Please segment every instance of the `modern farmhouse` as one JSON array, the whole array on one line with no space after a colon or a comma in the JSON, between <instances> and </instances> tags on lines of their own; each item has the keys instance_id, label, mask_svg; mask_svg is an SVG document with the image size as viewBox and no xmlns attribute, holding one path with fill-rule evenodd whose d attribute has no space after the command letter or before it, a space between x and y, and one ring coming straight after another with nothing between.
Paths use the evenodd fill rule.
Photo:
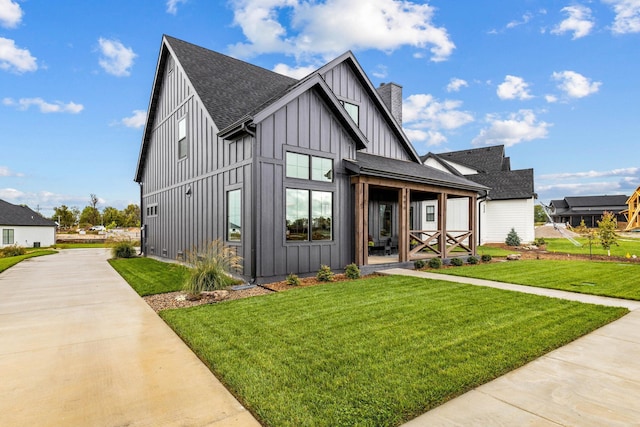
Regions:
<instances>
[{"instance_id":1,"label":"modern farmhouse","mask_svg":"<svg viewBox=\"0 0 640 427\"><path fill-rule=\"evenodd\" d=\"M39 214L26 206L15 205L0 199L0 228L2 235L1 247L16 245L24 247L40 247L51 246L56 243L56 223L43 217Z\"/></svg>"},{"instance_id":2,"label":"modern farmhouse","mask_svg":"<svg viewBox=\"0 0 640 427\"><path fill-rule=\"evenodd\" d=\"M476 252L478 194L485 194L487 185L447 171L424 165L401 128L402 88L390 82L375 89L352 53L345 53L299 81L201 47L163 35L135 177L140 186L143 229L142 251L147 255L180 260L188 250L218 238L235 247L244 260L242 275L260 282L293 273L304 274L315 272L324 264L337 271L354 262L361 266L380 262L406 263L418 258L445 257L472 254ZM447 209L462 209L467 222L447 225ZM425 201L437 207L432 229L423 229L423 217L428 214Z\"/></svg>"}]
</instances>

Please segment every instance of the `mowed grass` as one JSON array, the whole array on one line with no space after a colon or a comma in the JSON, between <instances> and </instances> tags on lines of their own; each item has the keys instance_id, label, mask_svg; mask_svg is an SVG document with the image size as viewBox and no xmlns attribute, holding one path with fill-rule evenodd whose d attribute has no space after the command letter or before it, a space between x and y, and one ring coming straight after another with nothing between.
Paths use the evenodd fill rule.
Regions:
<instances>
[{"instance_id":1,"label":"mowed grass","mask_svg":"<svg viewBox=\"0 0 640 427\"><path fill-rule=\"evenodd\" d=\"M553 238L545 239L547 252L556 252L580 255L589 255L608 256L607 252L598 242L597 238L593 240L590 248L588 239L583 237L577 237L576 240L583 246L576 246L567 239ZM640 239L636 238L631 238L619 237L617 240L618 245L611 246L611 256L616 257L625 257L628 253L631 257L634 254L640 258Z\"/></svg>"},{"instance_id":2,"label":"mowed grass","mask_svg":"<svg viewBox=\"0 0 640 427\"><path fill-rule=\"evenodd\" d=\"M481 287L406 277L393 276L367 279L291 290L269 295L186 309L164 311L159 313L221 380L265 426L390 426L399 425L447 401L575 339L627 313L626 309L597 306Z\"/></svg>"},{"instance_id":3,"label":"mowed grass","mask_svg":"<svg viewBox=\"0 0 640 427\"><path fill-rule=\"evenodd\" d=\"M15 257L0 258L0 272L2 272L9 268L26 259L36 257L54 254L58 252L54 250L42 249L44 250L38 250L32 251L24 255L14 256Z\"/></svg>"},{"instance_id":4,"label":"mowed grass","mask_svg":"<svg viewBox=\"0 0 640 427\"><path fill-rule=\"evenodd\" d=\"M181 265L161 262L150 258L129 258L127 259L112 259L108 261L111 265L129 284L140 296L144 296L177 291L181 291L186 278L188 274L188 269Z\"/></svg>"},{"instance_id":5,"label":"mowed grass","mask_svg":"<svg viewBox=\"0 0 640 427\"><path fill-rule=\"evenodd\" d=\"M607 262L566 260L521 260L518 261L497 262L437 270L435 272L459 276L493 280L503 282L569 291L588 294L634 300L640 300L640 264L621 262Z\"/></svg>"}]
</instances>

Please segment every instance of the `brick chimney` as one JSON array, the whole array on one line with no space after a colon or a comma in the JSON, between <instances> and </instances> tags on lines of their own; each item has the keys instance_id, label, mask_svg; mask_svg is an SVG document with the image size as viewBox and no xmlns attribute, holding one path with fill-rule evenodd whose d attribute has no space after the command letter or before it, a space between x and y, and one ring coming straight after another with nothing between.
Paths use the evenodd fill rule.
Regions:
<instances>
[{"instance_id":1,"label":"brick chimney","mask_svg":"<svg viewBox=\"0 0 640 427\"><path fill-rule=\"evenodd\" d=\"M388 109L400 125L402 125L402 86L391 82L389 83L381 83L377 90L378 93Z\"/></svg>"}]
</instances>

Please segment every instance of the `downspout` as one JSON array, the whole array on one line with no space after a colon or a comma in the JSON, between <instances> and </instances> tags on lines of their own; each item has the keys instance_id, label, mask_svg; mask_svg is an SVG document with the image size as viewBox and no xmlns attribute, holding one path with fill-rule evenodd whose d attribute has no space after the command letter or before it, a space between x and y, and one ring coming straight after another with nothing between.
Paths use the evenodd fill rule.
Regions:
<instances>
[{"instance_id":1,"label":"downspout","mask_svg":"<svg viewBox=\"0 0 640 427\"><path fill-rule=\"evenodd\" d=\"M257 147L258 143L255 132L248 128L246 122L242 124L242 130L246 131L253 139L252 160L252 169L251 210L251 234L250 251L251 267L250 276L251 278L250 283L255 284L257 280L257 221L258 209L257 207L258 191L257 192L259 182L257 172L258 168L257 153Z\"/></svg>"},{"instance_id":2,"label":"downspout","mask_svg":"<svg viewBox=\"0 0 640 427\"><path fill-rule=\"evenodd\" d=\"M144 251L146 233L145 224L143 224L144 214L144 210L143 187L143 182L139 182L140 194L140 218L141 228L140 243L141 241L140 251L139 255L145 254L146 256L146 251Z\"/></svg>"},{"instance_id":3,"label":"downspout","mask_svg":"<svg viewBox=\"0 0 640 427\"><path fill-rule=\"evenodd\" d=\"M489 190L486 190L485 195L479 198L478 201L479 202L478 207L478 245L482 245L482 233L481 235L482 227L482 208L483 204L486 204L486 201L489 200Z\"/></svg>"}]
</instances>

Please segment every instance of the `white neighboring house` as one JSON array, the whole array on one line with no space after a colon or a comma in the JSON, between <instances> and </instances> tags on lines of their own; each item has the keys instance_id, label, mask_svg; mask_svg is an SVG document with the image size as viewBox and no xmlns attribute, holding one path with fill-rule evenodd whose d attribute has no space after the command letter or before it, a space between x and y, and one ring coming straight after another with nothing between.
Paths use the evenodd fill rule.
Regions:
<instances>
[{"instance_id":1,"label":"white neighboring house","mask_svg":"<svg viewBox=\"0 0 640 427\"><path fill-rule=\"evenodd\" d=\"M490 188L483 197L478 198L477 220L479 244L492 243L504 243L509 232L513 227L523 243L532 242L535 238L534 211L535 200L537 196L534 191L534 178L533 169L511 170L509 157L505 157L504 145L494 146L437 154L430 153L421 157L424 164L455 175L460 176ZM462 230L464 224L468 223L466 200L450 199L447 206L447 229L455 229L459 223ZM425 206L426 218L422 219L423 230L437 229L437 206L432 202L423 202L432 206Z\"/></svg>"},{"instance_id":2,"label":"white neighboring house","mask_svg":"<svg viewBox=\"0 0 640 427\"><path fill-rule=\"evenodd\" d=\"M14 205L3 200L0 200L0 230L1 234L0 247L4 247L14 245L25 247L45 247L54 245L56 242L56 223L43 217L26 206Z\"/></svg>"}]
</instances>

